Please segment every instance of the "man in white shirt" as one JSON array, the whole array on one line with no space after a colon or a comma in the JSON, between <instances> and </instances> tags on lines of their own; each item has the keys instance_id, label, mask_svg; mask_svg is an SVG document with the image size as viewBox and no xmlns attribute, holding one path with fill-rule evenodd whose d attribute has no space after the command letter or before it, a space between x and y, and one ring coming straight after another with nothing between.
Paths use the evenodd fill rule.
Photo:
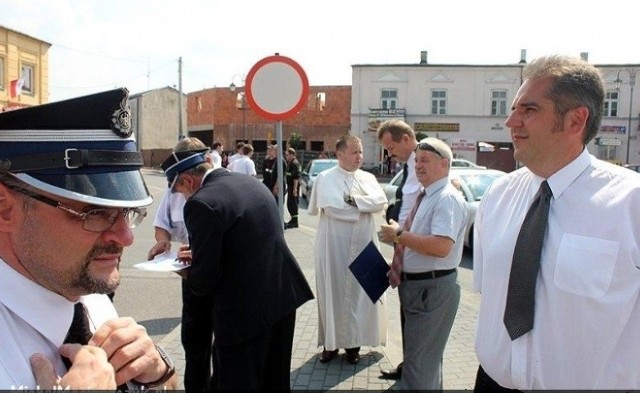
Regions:
<instances>
[{"instance_id":1,"label":"man in white shirt","mask_svg":"<svg viewBox=\"0 0 640 394\"><path fill-rule=\"evenodd\" d=\"M448 179L453 155L451 149L441 140L434 138L426 138L419 143L416 153L416 175L424 187L402 227L393 221L381 227L381 240L394 243L394 258L389 274L390 284L398 288L405 323L403 329L403 363L400 389L410 391L441 391L443 387L442 364L443 355L460 301L460 287L457 282L457 268L461 260L468 210L463 197Z\"/></svg>"},{"instance_id":2,"label":"man in white shirt","mask_svg":"<svg viewBox=\"0 0 640 394\"><path fill-rule=\"evenodd\" d=\"M474 251L474 285L482 294L476 338L476 350L480 366L476 382L476 391L529 390L575 390L579 391L632 390L640 386L640 348L638 341L640 322L640 174L597 159L589 154L585 146L599 131L605 92L601 75L595 67L579 59L561 56L550 56L537 59L525 67L523 73L524 82L516 94L506 125L510 128L515 151L514 158L526 166L495 181L484 195L476 216ZM552 192L548 217L534 288L533 328L512 340L503 323L515 244L526 213L543 181L547 182Z\"/></svg>"},{"instance_id":3,"label":"man in white shirt","mask_svg":"<svg viewBox=\"0 0 640 394\"><path fill-rule=\"evenodd\" d=\"M231 171L233 171L233 166L234 162L241 158L243 155L243 151L242 149L245 144L244 142L238 142L236 145L236 153L232 155L228 158L228 162L227 169Z\"/></svg>"},{"instance_id":4,"label":"man in white shirt","mask_svg":"<svg viewBox=\"0 0 640 394\"><path fill-rule=\"evenodd\" d=\"M175 369L163 350L153 344L145 329L130 318L119 318L106 293L114 292L120 281L119 265L123 249L133 243L132 229L146 216L145 207L153 202L140 172L143 161L132 134L126 88L0 114L0 226L0 331L3 335L0 350L0 390L85 390L108 391L123 389L137 391L147 387L176 388ZM71 335L71 326L82 332L82 338Z\"/></svg>"},{"instance_id":5,"label":"man in white shirt","mask_svg":"<svg viewBox=\"0 0 640 394\"><path fill-rule=\"evenodd\" d=\"M222 143L219 142L215 142L212 146L211 155L212 161L216 168L221 168L222 166L222 159L221 155L223 151L223 147Z\"/></svg>"},{"instance_id":6,"label":"man in white shirt","mask_svg":"<svg viewBox=\"0 0 640 394\"><path fill-rule=\"evenodd\" d=\"M415 169L415 152L418 143L416 139L414 130L404 121L397 119L393 119L381 123L378 129L378 139L383 148L386 149L390 158L396 161L404 163L403 174L405 181L401 185L396 195L396 200L394 204L388 208L386 216L388 220L394 220L400 227L404 225L406 218L411 210L422 187L416 176ZM385 370L381 370L382 377L388 379L400 379L402 375L402 363L401 361L395 369ZM404 327L404 318L401 307L401 326Z\"/></svg>"},{"instance_id":7,"label":"man in white shirt","mask_svg":"<svg viewBox=\"0 0 640 394\"><path fill-rule=\"evenodd\" d=\"M241 149L242 155L234 161L231 167L231 171L251 176L256 176L257 174L254 161L251 158L253 154L253 149L252 145L248 144L244 144Z\"/></svg>"}]
</instances>

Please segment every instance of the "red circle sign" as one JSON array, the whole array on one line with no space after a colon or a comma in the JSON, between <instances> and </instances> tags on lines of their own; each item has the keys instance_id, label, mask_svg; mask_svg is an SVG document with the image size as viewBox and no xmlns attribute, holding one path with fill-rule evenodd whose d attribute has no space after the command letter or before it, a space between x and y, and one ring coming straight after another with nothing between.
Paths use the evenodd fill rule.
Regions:
<instances>
[{"instance_id":1,"label":"red circle sign","mask_svg":"<svg viewBox=\"0 0 640 394\"><path fill-rule=\"evenodd\" d=\"M309 86L306 74L300 65L290 58L276 54L265 58L259 61L252 67L247 76L245 88L247 101L252 109L262 117L272 120L283 120L294 116L305 104L308 96Z\"/></svg>"}]
</instances>

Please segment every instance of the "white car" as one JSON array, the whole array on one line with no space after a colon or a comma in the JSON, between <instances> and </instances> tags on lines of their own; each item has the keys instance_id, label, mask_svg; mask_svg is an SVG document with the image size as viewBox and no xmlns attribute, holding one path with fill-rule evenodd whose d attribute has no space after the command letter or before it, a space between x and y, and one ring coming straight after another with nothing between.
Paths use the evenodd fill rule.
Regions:
<instances>
[{"instance_id":1,"label":"white car","mask_svg":"<svg viewBox=\"0 0 640 394\"><path fill-rule=\"evenodd\" d=\"M487 188L493 181L506 173L502 171L490 169L466 168L452 167L450 171L450 179L457 179L460 183L464 197L467 203L469 210L469 218L465 228L464 245L471 249L473 248L473 231L476 211L482 197ZM387 198L389 202L389 209L395 202L395 194L402 178L402 170L400 170L392 179L388 184L383 187Z\"/></svg>"},{"instance_id":2,"label":"white car","mask_svg":"<svg viewBox=\"0 0 640 394\"><path fill-rule=\"evenodd\" d=\"M338 159L314 159L309 162L303 172L301 172L299 180L299 191L300 197L307 199L310 197L314 181L320 172L333 168L338 164Z\"/></svg>"},{"instance_id":3,"label":"white car","mask_svg":"<svg viewBox=\"0 0 640 394\"><path fill-rule=\"evenodd\" d=\"M477 164L465 159L453 159L451 165L452 167L459 168L469 168L486 169L486 167L484 166L477 165Z\"/></svg>"}]
</instances>

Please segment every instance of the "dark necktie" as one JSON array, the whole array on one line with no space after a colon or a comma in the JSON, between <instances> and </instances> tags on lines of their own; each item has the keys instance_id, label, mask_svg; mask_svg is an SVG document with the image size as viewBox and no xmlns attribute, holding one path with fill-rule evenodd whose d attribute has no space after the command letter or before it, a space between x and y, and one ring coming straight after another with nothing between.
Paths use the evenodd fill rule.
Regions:
<instances>
[{"instance_id":1,"label":"dark necktie","mask_svg":"<svg viewBox=\"0 0 640 394\"><path fill-rule=\"evenodd\" d=\"M398 223L400 211L401 210L403 193L402 189L406 182L408 175L408 165L406 162L403 167L403 172L400 184L396 190L395 197L396 199L392 209L387 211L387 223L391 218Z\"/></svg>"},{"instance_id":2,"label":"dark necktie","mask_svg":"<svg viewBox=\"0 0 640 394\"><path fill-rule=\"evenodd\" d=\"M403 264L403 258L405 247L396 243L394 246L394 253L389 275L389 282L393 289L400 284ZM406 219L403 226L403 231L409 231L420 203L426 194L426 193L423 189L418 195L415 203L410 213Z\"/></svg>"},{"instance_id":3,"label":"dark necktie","mask_svg":"<svg viewBox=\"0 0 640 394\"><path fill-rule=\"evenodd\" d=\"M514 251L509 281L504 318L504 323L512 341L528 332L533 328L534 320L535 292L538 273L540 266L541 252L544 236L547 226L550 203L552 192L546 180L542 184L527 213L520 230Z\"/></svg>"},{"instance_id":4,"label":"dark necktie","mask_svg":"<svg viewBox=\"0 0 640 394\"><path fill-rule=\"evenodd\" d=\"M74 305L74 314L72 322L66 337L63 343L77 343L82 345L86 345L92 336L87 315L84 306L80 301ZM70 368L71 364L70 360L65 357L62 357L63 361L68 368Z\"/></svg>"}]
</instances>

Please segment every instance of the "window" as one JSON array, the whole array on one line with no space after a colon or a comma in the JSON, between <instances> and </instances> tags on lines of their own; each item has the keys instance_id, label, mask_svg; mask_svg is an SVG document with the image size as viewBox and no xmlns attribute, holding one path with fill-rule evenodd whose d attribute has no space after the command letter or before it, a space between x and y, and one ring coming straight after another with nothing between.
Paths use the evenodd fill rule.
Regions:
<instances>
[{"instance_id":1,"label":"window","mask_svg":"<svg viewBox=\"0 0 640 394\"><path fill-rule=\"evenodd\" d=\"M397 90L393 89L383 89L381 92L381 108L384 109L396 109L397 107Z\"/></svg>"},{"instance_id":2,"label":"window","mask_svg":"<svg viewBox=\"0 0 640 394\"><path fill-rule=\"evenodd\" d=\"M491 116L507 116L507 90L492 90L491 109Z\"/></svg>"},{"instance_id":3,"label":"window","mask_svg":"<svg viewBox=\"0 0 640 394\"><path fill-rule=\"evenodd\" d=\"M21 69L21 76L24 80L22 88L22 92L30 94L35 94L35 88L34 81L35 83L34 72L34 66L22 64Z\"/></svg>"},{"instance_id":4,"label":"window","mask_svg":"<svg viewBox=\"0 0 640 394\"><path fill-rule=\"evenodd\" d=\"M0 57L0 90L4 90L5 88L4 79L5 81L4 68L4 58Z\"/></svg>"},{"instance_id":5,"label":"window","mask_svg":"<svg viewBox=\"0 0 640 394\"><path fill-rule=\"evenodd\" d=\"M604 107L604 111L603 116L608 117L617 117L618 115L619 95L618 91L609 91L605 93Z\"/></svg>"},{"instance_id":6,"label":"window","mask_svg":"<svg viewBox=\"0 0 640 394\"><path fill-rule=\"evenodd\" d=\"M322 92L318 92L315 97L315 109L319 111L323 111L325 109L326 103L326 93Z\"/></svg>"},{"instance_id":7,"label":"window","mask_svg":"<svg viewBox=\"0 0 640 394\"><path fill-rule=\"evenodd\" d=\"M446 90L432 90L431 95L431 115L446 115L446 105L447 101L446 96Z\"/></svg>"}]
</instances>

